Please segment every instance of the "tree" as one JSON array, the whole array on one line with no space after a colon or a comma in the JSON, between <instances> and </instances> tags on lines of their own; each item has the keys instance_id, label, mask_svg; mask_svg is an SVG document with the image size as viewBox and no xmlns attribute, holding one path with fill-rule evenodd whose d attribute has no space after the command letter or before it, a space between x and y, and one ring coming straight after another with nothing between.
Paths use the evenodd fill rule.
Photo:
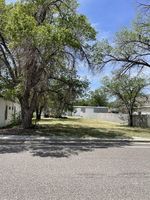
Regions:
<instances>
[{"instance_id":1,"label":"tree","mask_svg":"<svg viewBox=\"0 0 150 200\"><path fill-rule=\"evenodd\" d=\"M36 114L36 120L41 120L41 115L44 108L48 105L49 97L47 93L43 93L45 94L39 94L36 102L36 106L35 110Z\"/></svg>"},{"instance_id":2,"label":"tree","mask_svg":"<svg viewBox=\"0 0 150 200\"><path fill-rule=\"evenodd\" d=\"M95 40L96 33L87 20L86 17L77 13L77 4L76 0L24 0L13 4L6 5L5 4L0 23L0 82L6 87L2 90L13 92L14 97L18 99L21 105L22 121L23 128L28 128L32 127L32 116L37 104L37 101L39 94L46 90L47 86L41 88L41 82L45 81L46 85L51 78L55 77L59 78L58 69L62 68L67 69L71 65L75 67L76 65L76 59L84 60L90 63L85 50L90 47L90 41Z\"/></svg>"},{"instance_id":3,"label":"tree","mask_svg":"<svg viewBox=\"0 0 150 200\"><path fill-rule=\"evenodd\" d=\"M100 88L101 89L96 89L96 90L91 92L90 97L90 104L93 106L108 106L108 101L106 92Z\"/></svg>"},{"instance_id":4,"label":"tree","mask_svg":"<svg viewBox=\"0 0 150 200\"><path fill-rule=\"evenodd\" d=\"M53 81L53 87L51 87L50 93L49 97L51 104L50 106L53 111L54 116L58 118L61 118L64 112L68 111L69 110L73 110L73 106L76 99L80 97L84 92L87 88L89 83L88 82L87 80L81 80L75 74L70 77L65 76L64 78L63 76L58 80Z\"/></svg>"},{"instance_id":5,"label":"tree","mask_svg":"<svg viewBox=\"0 0 150 200\"><path fill-rule=\"evenodd\" d=\"M93 91L88 92L90 93L84 95L82 98L77 100L75 104L77 106L108 106L109 102L108 104L108 100L107 93L101 88L97 89Z\"/></svg>"},{"instance_id":6,"label":"tree","mask_svg":"<svg viewBox=\"0 0 150 200\"><path fill-rule=\"evenodd\" d=\"M144 78L136 77L131 77L128 75L123 75L120 77L117 76L117 75L113 75L115 76L111 79L107 77L105 77L103 82L105 91L109 93L111 95L117 98L119 101L126 109L129 116L129 126L133 127L133 113L141 103L141 99L142 101L146 95L143 93L143 89L147 86L148 83L146 82Z\"/></svg>"},{"instance_id":7,"label":"tree","mask_svg":"<svg viewBox=\"0 0 150 200\"><path fill-rule=\"evenodd\" d=\"M146 5L142 4L144 5L140 5L140 9L139 14L133 24L132 28L130 29L125 28L117 33L114 41L112 46L107 40L100 41L95 44L93 48L93 52L95 52L90 56L94 59L93 60L97 66L98 69L102 69L105 66L109 64L115 64L120 67L120 73L124 72L124 73L128 70L132 68L137 67L139 68L139 71L145 67L150 68L150 14L150 5Z\"/></svg>"}]
</instances>

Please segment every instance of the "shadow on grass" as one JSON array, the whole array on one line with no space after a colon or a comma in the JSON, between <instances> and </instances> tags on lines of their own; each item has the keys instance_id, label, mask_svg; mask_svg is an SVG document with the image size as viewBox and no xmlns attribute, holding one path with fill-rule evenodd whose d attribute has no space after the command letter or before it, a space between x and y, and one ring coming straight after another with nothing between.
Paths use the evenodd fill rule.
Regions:
<instances>
[{"instance_id":1,"label":"shadow on grass","mask_svg":"<svg viewBox=\"0 0 150 200\"><path fill-rule=\"evenodd\" d=\"M61 118L44 118L40 119L40 122L58 122L58 120L61 122L67 121L68 123L68 121L71 122L78 122L82 120L84 118L73 118L63 117ZM32 120L35 121L35 120L36 119Z\"/></svg>"},{"instance_id":2,"label":"shadow on grass","mask_svg":"<svg viewBox=\"0 0 150 200\"><path fill-rule=\"evenodd\" d=\"M106 128L97 128L82 126L77 125L61 124L61 123L56 125L50 124L52 125L43 124L40 126L39 127L37 131L36 129L36 133L37 133L41 136L43 135L55 137L68 138L88 138L86 137L95 138L109 138L113 139L122 138L130 138L126 136L125 133L120 132L115 130L116 131L111 131Z\"/></svg>"},{"instance_id":3,"label":"shadow on grass","mask_svg":"<svg viewBox=\"0 0 150 200\"><path fill-rule=\"evenodd\" d=\"M60 141L56 140L43 141L22 141L18 142L13 140L8 140L10 141L1 141L0 144L0 154L11 153L16 153L27 152L31 153L31 155L35 156L44 157L61 158L66 157L64 158L68 158L71 156L78 155L79 153L86 152L90 152L95 150L96 149L101 149L117 147L119 148L132 144L128 141L120 142L102 142L94 140L86 141L88 140L72 140L70 141L66 140Z\"/></svg>"},{"instance_id":4,"label":"shadow on grass","mask_svg":"<svg viewBox=\"0 0 150 200\"><path fill-rule=\"evenodd\" d=\"M55 138L60 138L64 139L69 138L69 139L86 138L88 137L93 138L109 138L114 139L121 138L125 139L127 138L129 139L131 137L128 137L122 132L118 130L112 130L112 131L106 128L98 128L83 126L77 125L73 125L57 123L58 124L46 124L38 125L38 127L34 129L25 129L19 128L5 129L1 129L0 131L0 135L24 135L43 136L48 136L54 139Z\"/></svg>"}]
</instances>

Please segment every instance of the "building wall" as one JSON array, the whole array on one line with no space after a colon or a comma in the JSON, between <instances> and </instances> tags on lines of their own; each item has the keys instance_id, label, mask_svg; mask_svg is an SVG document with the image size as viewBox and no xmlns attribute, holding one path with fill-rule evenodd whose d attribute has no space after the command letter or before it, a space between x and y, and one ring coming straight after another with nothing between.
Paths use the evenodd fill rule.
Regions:
<instances>
[{"instance_id":1,"label":"building wall","mask_svg":"<svg viewBox=\"0 0 150 200\"><path fill-rule=\"evenodd\" d=\"M20 105L16 103L9 101L5 100L2 98L0 98L0 127L4 127L10 124L13 118L13 116L16 112L16 114L20 112L21 108L20 110Z\"/></svg>"},{"instance_id":2,"label":"building wall","mask_svg":"<svg viewBox=\"0 0 150 200\"><path fill-rule=\"evenodd\" d=\"M77 106L79 107L75 106L74 109L74 115L79 116L88 117L92 115L94 116L98 114L99 113L108 113L108 108L106 107L94 107L90 106L92 107L88 106L87 107L85 106Z\"/></svg>"},{"instance_id":3,"label":"building wall","mask_svg":"<svg viewBox=\"0 0 150 200\"><path fill-rule=\"evenodd\" d=\"M137 111L142 113L143 114L150 114L150 95L148 95L146 99L144 97L143 100L142 106L139 107Z\"/></svg>"},{"instance_id":4,"label":"building wall","mask_svg":"<svg viewBox=\"0 0 150 200\"><path fill-rule=\"evenodd\" d=\"M144 107L138 108L138 112L142 112L143 114L147 114L145 113L150 114L150 106L144 106L146 107L142 106Z\"/></svg>"},{"instance_id":5,"label":"building wall","mask_svg":"<svg viewBox=\"0 0 150 200\"><path fill-rule=\"evenodd\" d=\"M128 115L124 114L112 113L108 113L108 108L104 107L95 107L95 108L99 108L101 110L99 110L100 112L99 113L95 112L94 111L94 107L75 107L75 113L74 111L73 116L86 118L91 119L99 119L105 121L115 122L120 123L127 123L128 119Z\"/></svg>"}]
</instances>

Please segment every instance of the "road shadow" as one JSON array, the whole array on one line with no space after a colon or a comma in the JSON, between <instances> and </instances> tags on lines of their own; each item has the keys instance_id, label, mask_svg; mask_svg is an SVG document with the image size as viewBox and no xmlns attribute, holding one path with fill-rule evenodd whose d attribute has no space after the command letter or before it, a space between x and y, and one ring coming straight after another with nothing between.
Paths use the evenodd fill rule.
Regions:
<instances>
[{"instance_id":1,"label":"road shadow","mask_svg":"<svg viewBox=\"0 0 150 200\"><path fill-rule=\"evenodd\" d=\"M124 146L131 145L131 141L115 142L111 142L103 141L105 142L93 140L87 141L89 140L65 140L61 141L51 140L46 141L42 140L36 140L32 141L28 140L29 141L24 140L20 141L15 140L11 140L7 141L3 140L4 141L0 141L0 154L16 153L27 152L28 152L34 156L45 157L64 158L62 157L68 158L72 156L78 155L83 152L87 152L94 151L95 149L116 148L123 148Z\"/></svg>"}]
</instances>

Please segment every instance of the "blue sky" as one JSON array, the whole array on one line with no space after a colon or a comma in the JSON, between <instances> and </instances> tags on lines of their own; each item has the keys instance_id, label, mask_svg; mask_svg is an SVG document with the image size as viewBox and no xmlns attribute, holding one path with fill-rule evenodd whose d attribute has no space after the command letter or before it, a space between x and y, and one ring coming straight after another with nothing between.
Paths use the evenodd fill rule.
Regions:
<instances>
[{"instance_id":1,"label":"blue sky","mask_svg":"<svg viewBox=\"0 0 150 200\"><path fill-rule=\"evenodd\" d=\"M136 0L79 0L80 5L79 10L79 12L85 14L93 26L94 26L98 33L97 38L100 39L105 38L111 41L113 41L113 40L115 33L122 29L124 27L130 27L132 24L133 19L135 18L136 14L137 3ZM82 76L86 76L90 79L91 85L90 85L92 90L96 89L97 88L101 85L100 80L104 77L102 76L110 75L110 68L112 69L113 66L108 67L101 72L93 76L84 66L83 66L79 68L79 74Z\"/></svg>"},{"instance_id":2,"label":"blue sky","mask_svg":"<svg viewBox=\"0 0 150 200\"><path fill-rule=\"evenodd\" d=\"M79 0L80 5L79 12L80 12L86 15L91 23L99 32L99 37L107 37L110 39L112 39L114 33L120 30L122 27L131 25L131 21L134 19L136 11L136 0Z\"/></svg>"},{"instance_id":3,"label":"blue sky","mask_svg":"<svg viewBox=\"0 0 150 200\"><path fill-rule=\"evenodd\" d=\"M114 34L122 28L125 27L130 27L134 18L135 18L136 14L137 0L79 0L80 7L79 8L79 12L86 15L92 25L96 29L98 33L97 37L98 39L105 38L109 39L111 41L113 40ZM81 66L79 69L79 75L83 76L87 76L90 80L91 84L91 89L94 89L100 86L100 79L105 75L110 74L110 70L108 68L103 71L103 72L93 76L83 64L81 62ZM12 2L16 0L14 0L7 0L7 2ZM142 2L142 0L139 1Z\"/></svg>"}]
</instances>

